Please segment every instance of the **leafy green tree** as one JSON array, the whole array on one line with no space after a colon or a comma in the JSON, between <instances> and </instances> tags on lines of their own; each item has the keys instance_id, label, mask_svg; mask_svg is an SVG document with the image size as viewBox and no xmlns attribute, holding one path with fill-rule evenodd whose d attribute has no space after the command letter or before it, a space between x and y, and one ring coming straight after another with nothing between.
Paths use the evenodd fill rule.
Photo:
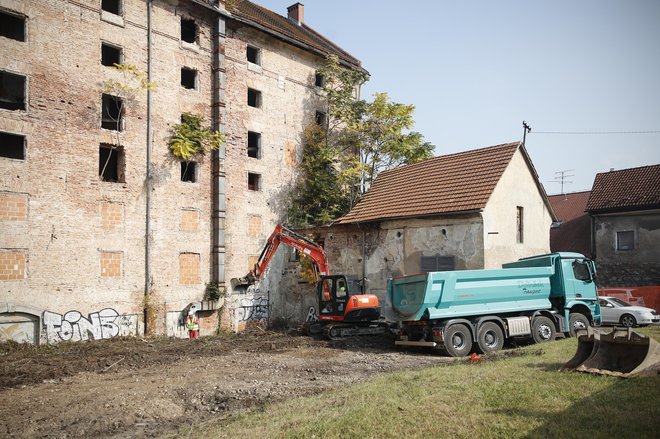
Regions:
<instances>
[{"instance_id":1,"label":"leafy green tree","mask_svg":"<svg viewBox=\"0 0 660 439\"><path fill-rule=\"evenodd\" d=\"M190 160L213 150L217 150L224 140L224 136L219 132L212 131L209 127L203 126L203 117L190 113L183 113L181 117L181 122L172 128L170 138L168 142L168 148L173 155L184 160Z\"/></svg>"},{"instance_id":2,"label":"leafy green tree","mask_svg":"<svg viewBox=\"0 0 660 439\"><path fill-rule=\"evenodd\" d=\"M329 56L319 72L324 79L322 98L328 115L323 124L310 124L305 131L302 163L298 166L299 176L290 195L289 224L297 226L305 226L329 223L347 213L381 171L405 164L409 164L431 157L434 146L424 140L420 133L408 131L414 126L413 114L414 106L391 102L387 93L376 93L373 102L357 99L357 90L368 78L363 72L343 67L336 56Z\"/></svg>"},{"instance_id":3,"label":"leafy green tree","mask_svg":"<svg viewBox=\"0 0 660 439\"><path fill-rule=\"evenodd\" d=\"M417 162L433 156L434 145L425 141L421 134L410 130L414 124L413 114L414 110L414 105L406 105L390 101L387 93L376 93L372 102L366 103L363 107L360 119L354 129L358 140L361 167L360 174L360 193L364 193L369 187L379 172L403 165Z\"/></svg>"}]
</instances>

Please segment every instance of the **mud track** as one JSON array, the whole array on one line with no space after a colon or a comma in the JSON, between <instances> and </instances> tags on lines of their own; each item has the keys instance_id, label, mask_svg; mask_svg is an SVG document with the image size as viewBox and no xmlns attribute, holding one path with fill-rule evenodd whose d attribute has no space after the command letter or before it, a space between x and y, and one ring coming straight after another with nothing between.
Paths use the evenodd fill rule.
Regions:
<instances>
[{"instance_id":1,"label":"mud track","mask_svg":"<svg viewBox=\"0 0 660 439\"><path fill-rule=\"evenodd\" d=\"M257 330L232 336L203 338L197 341L162 338L132 338L37 347L13 344L1 345L0 353L0 437L32 438L36 437L59 438L95 437L99 438L156 437L177 431L181 427L217 417L223 417L256 405L314 394L397 370L421 368L452 361L449 357L395 350L392 340L385 337L357 337L337 343L296 334Z\"/></svg>"}]
</instances>

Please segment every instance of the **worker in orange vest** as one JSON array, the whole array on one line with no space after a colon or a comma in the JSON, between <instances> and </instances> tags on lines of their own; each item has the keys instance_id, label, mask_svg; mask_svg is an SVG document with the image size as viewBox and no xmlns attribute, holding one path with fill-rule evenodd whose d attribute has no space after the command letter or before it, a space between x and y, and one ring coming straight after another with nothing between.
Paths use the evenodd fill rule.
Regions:
<instances>
[{"instance_id":1,"label":"worker in orange vest","mask_svg":"<svg viewBox=\"0 0 660 439\"><path fill-rule=\"evenodd\" d=\"M193 313L189 313L186 322L186 327L188 330L190 339L197 339L199 334L199 318Z\"/></svg>"}]
</instances>

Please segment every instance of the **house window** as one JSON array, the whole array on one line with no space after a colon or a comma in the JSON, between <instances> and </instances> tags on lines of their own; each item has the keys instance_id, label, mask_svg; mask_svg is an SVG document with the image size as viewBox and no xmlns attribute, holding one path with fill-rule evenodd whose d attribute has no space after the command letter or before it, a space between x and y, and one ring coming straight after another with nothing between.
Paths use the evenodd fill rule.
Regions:
<instances>
[{"instance_id":1,"label":"house window","mask_svg":"<svg viewBox=\"0 0 660 439\"><path fill-rule=\"evenodd\" d=\"M118 47L105 43L101 43L101 64L105 66L111 66L118 65L122 64L122 48Z\"/></svg>"},{"instance_id":2,"label":"house window","mask_svg":"<svg viewBox=\"0 0 660 439\"><path fill-rule=\"evenodd\" d=\"M248 87L247 100L248 106L259 108L261 107L261 92L257 90L249 88Z\"/></svg>"},{"instance_id":3,"label":"house window","mask_svg":"<svg viewBox=\"0 0 660 439\"><path fill-rule=\"evenodd\" d=\"M524 226L523 207L519 206L517 206L516 225L516 242L519 243L523 243L524 233Z\"/></svg>"},{"instance_id":4,"label":"house window","mask_svg":"<svg viewBox=\"0 0 660 439\"><path fill-rule=\"evenodd\" d=\"M444 256L436 255L434 256L422 256L420 260L420 271L426 273L430 272L443 271L455 271L455 256Z\"/></svg>"},{"instance_id":5,"label":"house window","mask_svg":"<svg viewBox=\"0 0 660 439\"><path fill-rule=\"evenodd\" d=\"M121 98L103 93L102 98L102 109L101 126L102 128L116 131L123 131L123 102Z\"/></svg>"},{"instance_id":6,"label":"house window","mask_svg":"<svg viewBox=\"0 0 660 439\"><path fill-rule=\"evenodd\" d=\"M261 134L256 132L248 131L248 136L247 153L248 157L260 159L261 139Z\"/></svg>"},{"instance_id":7,"label":"house window","mask_svg":"<svg viewBox=\"0 0 660 439\"><path fill-rule=\"evenodd\" d=\"M261 182L261 177L259 174L253 173L248 173L248 189L254 191L258 191L260 190Z\"/></svg>"},{"instance_id":8,"label":"house window","mask_svg":"<svg viewBox=\"0 0 660 439\"><path fill-rule=\"evenodd\" d=\"M634 245L634 231L617 231L616 234L616 250L634 250L635 246Z\"/></svg>"},{"instance_id":9,"label":"house window","mask_svg":"<svg viewBox=\"0 0 660 439\"><path fill-rule=\"evenodd\" d=\"M197 77L198 73L196 70L183 67L181 70L181 86L187 89L197 89Z\"/></svg>"},{"instance_id":10,"label":"house window","mask_svg":"<svg viewBox=\"0 0 660 439\"><path fill-rule=\"evenodd\" d=\"M0 132L0 157L23 160L25 159L25 136L14 134L4 132Z\"/></svg>"},{"instance_id":11,"label":"house window","mask_svg":"<svg viewBox=\"0 0 660 439\"><path fill-rule=\"evenodd\" d=\"M2 71L0 71L0 108L11 110L26 110L26 77L24 76Z\"/></svg>"},{"instance_id":12,"label":"house window","mask_svg":"<svg viewBox=\"0 0 660 439\"><path fill-rule=\"evenodd\" d=\"M26 41L25 24L26 20L24 16L16 15L1 11L0 12L0 36L19 41Z\"/></svg>"},{"instance_id":13,"label":"house window","mask_svg":"<svg viewBox=\"0 0 660 439\"><path fill-rule=\"evenodd\" d=\"M320 111L316 111L315 118L315 120L316 124L322 127L325 127L327 123L327 116L325 112Z\"/></svg>"},{"instance_id":14,"label":"house window","mask_svg":"<svg viewBox=\"0 0 660 439\"><path fill-rule=\"evenodd\" d=\"M99 151L99 177L101 181L110 182L125 182L125 177L124 173L125 165L125 157L123 148L121 146L108 144L100 144Z\"/></svg>"},{"instance_id":15,"label":"house window","mask_svg":"<svg viewBox=\"0 0 660 439\"><path fill-rule=\"evenodd\" d=\"M181 18L181 40L188 43L196 43L197 39L197 26L194 20L190 19Z\"/></svg>"},{"instance_id":16,"label":"house window","mask_svg":"<svg viewBox=\"0 0 660 439\"><path fill-rule=\"evenodd\" d=\"M121 0L102 0L101 3L101 9L104 11L117 15L121 15L122 10L121 6Z\"/></svg>"},{"instance_id":17,"label":"house window","mask_svg":"<svg viewBox=\"0 0 660 439\"><path fill-rule=\"evenodd\" d=\"M193 161L181 161L181 173L180 175L181 181L186 182L196 183L197 181L196 177L197 163Z\"/></svg>"},{"instance_id":18,"label":"house window","mask_svg":"<svg viewBox=\"0 0 660 439\"><path fill-rule=\"evenodd\" d=\"M261 65L261 50L258 48L248 45L247 48L246 53L247 61L254 64Z\"/></svg>"},{"instance_id":19,"label":"house window","mask_svg":"<svg viewBox=\"0 0 660 439\"><path fill-rule=\"evenodd\" d=\"M315 78L315 86L318 87L324 87L325 83L325 79L321 73L317 72L316 71Z\"/></svg>"}]
</instances>

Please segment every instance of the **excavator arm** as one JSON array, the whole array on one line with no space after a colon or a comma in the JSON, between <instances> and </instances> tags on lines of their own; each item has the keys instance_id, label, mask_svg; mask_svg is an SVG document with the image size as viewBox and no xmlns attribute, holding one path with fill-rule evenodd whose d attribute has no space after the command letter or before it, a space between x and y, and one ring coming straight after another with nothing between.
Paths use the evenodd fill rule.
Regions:
<instances>
[{"instance_id":1,"label":"excavator arm","mask_svg":"<svg viewBox=\"0 0 660 439\"><path fill-rule=\"evenodd\" d=\"M281 224L278 224L268 239L257 261L254 266L244 277L231 279L231 283L232 289L246 287L255 283L259 280L268 266L281 243L288 245L311 258L314 263L316 281L318 282L321 276L326 276L330 274L328 261L322 247L314 242L286 227Z\"/></svg>"}]
</instances>

